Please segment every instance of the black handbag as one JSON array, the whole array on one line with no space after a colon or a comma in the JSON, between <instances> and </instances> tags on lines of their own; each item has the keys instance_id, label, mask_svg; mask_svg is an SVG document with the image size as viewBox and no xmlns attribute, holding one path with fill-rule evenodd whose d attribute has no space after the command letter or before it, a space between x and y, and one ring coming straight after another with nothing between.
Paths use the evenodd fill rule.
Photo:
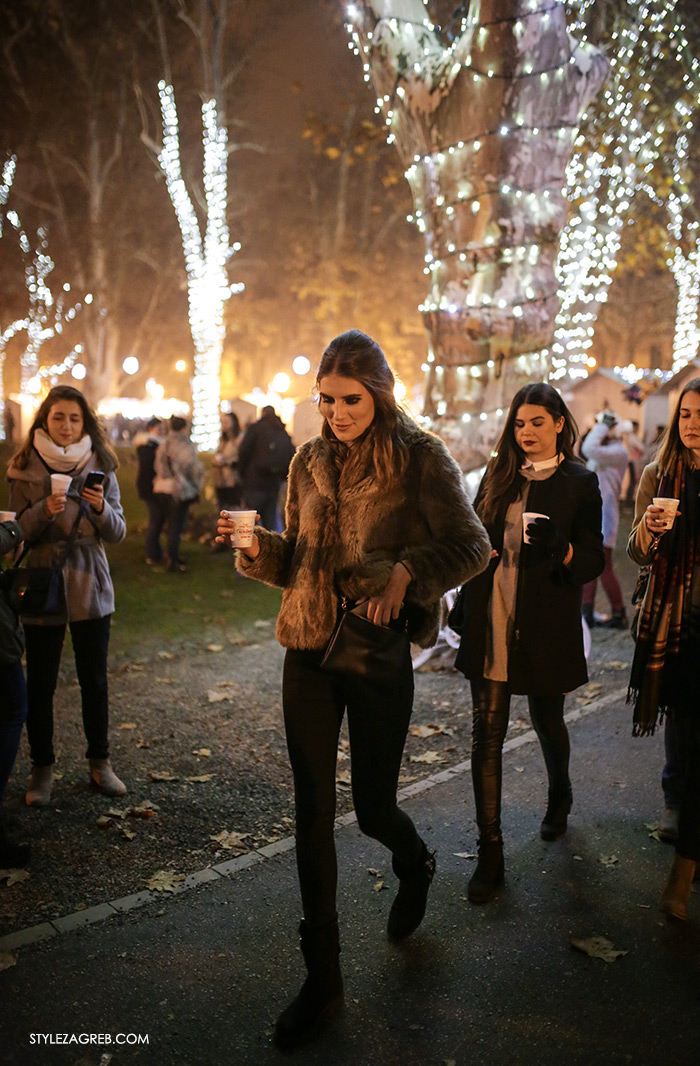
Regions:
<instances>
[{"instance_id":1,"label":"black handbag","mask_svg":"<svg viewBox=\"0 0 700 1066\"><path fill-rule=\"evenodd\" d=\"M25 617L35 617L61 614L65 608L65 589L62 571L76 534L79 522L84 512L82 502L58 563L50 567L21 567L22 560L33 545L28 543L14 567L2 572L0 582L9 602L18 614Z\"/></svg>"},{"instance_id":2,"label":"black handbag","mask_svg":"<svg viewBox=\"0 0 700 1066\"><path fill-rule=\"evenodd\" d=\"M363 616L367 609L367 601L354 607L344 606L338 623L321 662L321 668L338 675L364 680L379 686L390 686L396 684L400 671L410 656L410 643L405 630L405 620L400 617L391 627L376 625Z\"/></svg>"},{"instance_id":3,"label":"black handbag","mask_svg":"<svg viewBox=\"0 0 700 1066\"><path fill-rule=\"evenodd\" d=\"M453 604L448 613L447 620L448 625L457 635L462 636L466 627L466 596L465 587L464 585L459 588Z\"/></svg>"}]
</instances>

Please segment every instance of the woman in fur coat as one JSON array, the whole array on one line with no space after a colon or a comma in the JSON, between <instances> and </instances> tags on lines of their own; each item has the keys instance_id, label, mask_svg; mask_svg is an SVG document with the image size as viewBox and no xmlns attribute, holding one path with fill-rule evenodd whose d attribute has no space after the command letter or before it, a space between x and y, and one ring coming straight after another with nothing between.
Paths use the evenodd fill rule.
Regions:
<instances>
[{"instance_id":1,"label":"woman in fur coat","mask_svg":"<svg viewBox=\"0 0 700 1066\"><path fill-rule=\"evenodd\" d=\"M251 547L237 553L240 572L284 589L277 625L277 638L287 649L282 683L285 726L295 784L297 861L302 901L301 946L309 975L298 996L277 1020L276 1043L289 1049L306 1040L320 1022L340 1008L343 998L336 898L337 868L334 842L335 782L338 736L347 709L351 751L353 796L359 827L390 849L400 886L388 920L388 936L397 941L415 931L423 917L436 862L408 816L396 806L398 777L412 709L413 677L408 640L401 669L389 687L328 673L320 663L339 618L341 598L366 605L366 617L377 626L404 626L411 640L427 647L437 639L441 594L485 568L490 553L489 541L465 493L461 472L441 441L420 428L396 406L393 375L379 346L366 335L354 329L334 339L323 354L316 380L323 423L321 434L299 447L290 468L284 533L257 530ZM232 527L222 513L218 532L227 539Z\"/></svg>"},{"instance_id":2,"label":"woman in fur coat","mask_svg":"<svg viewBox=\"0 0 700 1066\"><path fill-rule=\"evenodd\" d=\"M26 642L28 706L27 729L33 770L25 801L30 806L49 806L53 779L53 701L67 623L70 627L81 698L91 784L106 795L121 796L128 790L113 770L109 757L107 661L111 616L114 610L114 592L104 543L119 543L127 533L115 471L119 463L94 413L81 393L70 386L55 386L40 405L25 441L9 465L10 501L27 545L31 545L27 563L34 568L57 565L75 524L75 536L63 568L65 608L62 614L23 618ZM67 493L52 491L51 473L62 473L72 479ZM89 472L100 471L105 478L92 488L85 485Z\"/></svg>"},{"instance_id":3,"label":"woman in fur coat","mask_svg":"<svg viewBox=\"0 0 700 1066\"><path fill-rule=\"evenodd\" d=\"M601 498L597 478L573 454L577 426L561 397L551 385L536 383L521 388L512 401L504 429L478 490L474 505L489 534L493 547L490 568L465 587L463 636L455 664L471 682L473 704L472 771L479 838L477 866L467 889L471 903L486 903L505 877L500 817L502 748L507 729L511 694L527 694L532 722L542 747L549 780L548 805L539 831L544 840L554 840L565 832L572 799L569 771L569 738L563 718L564 695L587 681L581 620L581 587L601 573L604 563L601 523ZM523 516L527 511L539 514L525 526L530 543L524 544Z\"/></svg>"}]
</instances>

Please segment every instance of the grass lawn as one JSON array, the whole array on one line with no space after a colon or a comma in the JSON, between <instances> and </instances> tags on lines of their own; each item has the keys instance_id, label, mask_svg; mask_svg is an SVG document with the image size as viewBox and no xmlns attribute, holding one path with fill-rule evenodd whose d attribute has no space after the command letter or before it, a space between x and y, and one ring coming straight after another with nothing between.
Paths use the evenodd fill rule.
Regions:
<instances>
[{"instance_id":1,"label":"grass lawn","mask_svg":"<svg viewBox=\"0 0 700 1066\"><path fill-rule=\"evenodd\" d=\"M117 474L127 523L127 538L119 545L106 545L117 599L110 645L110 658L113 664L147 658L160 651L168 653L184 647L201 648L211 644L253 642L263 634L272 635L280 600L280 592L236 575L232 552L212 553L207 542L213 531L217 511L210 477L202 500L191 509L181 552L189 567L187 573L177 574L146 566L144 560L145 507L137 497L135 487L136 468L133 448L120 448L120 468ZM7 509L8 484L3 477L0 487L0 509ZM3 443L0 447L0 461L4 472L11 452Z\"/></svg>"}]
</instances>

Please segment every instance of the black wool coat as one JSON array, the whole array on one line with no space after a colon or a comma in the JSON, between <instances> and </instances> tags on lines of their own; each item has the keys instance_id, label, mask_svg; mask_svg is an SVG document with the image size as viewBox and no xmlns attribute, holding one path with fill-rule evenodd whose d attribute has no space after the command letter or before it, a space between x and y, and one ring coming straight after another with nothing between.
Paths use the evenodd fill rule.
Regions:
<instances>
[{"instance_id":1,"label":"black wool coat","mask_svg":"<svg viewBox=\"0 0 700 1066\"><path fill-rule=\"evenodd\" d=\"M546 480L529 482L525 510L547 514L573 545L573 556L568 566L555 565L534 546L523 545L520 559L513 639L508 654L508 687L513 694L556 694L569 692L587 681L581 620L581 586L600 575L605 565L601 525L602 505L597 476L575 461L563 460L553 475ZM468 679L480 680L483 676L486 650L488 607L498 558L493 558L486 571L473 578L465 587L465 625L455 665ZM525 480L519 473L510 491L505 495L495 521L486 527L494 549L501 552L507 507L517 498Z\"/></svg>"}]
</instances>

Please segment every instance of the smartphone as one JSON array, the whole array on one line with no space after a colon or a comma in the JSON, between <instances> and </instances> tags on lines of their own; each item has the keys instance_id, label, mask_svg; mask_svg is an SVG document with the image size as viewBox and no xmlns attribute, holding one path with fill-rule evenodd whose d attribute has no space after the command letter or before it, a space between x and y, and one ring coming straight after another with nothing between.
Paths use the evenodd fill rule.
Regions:
<instances>
[{"instance_id":1,"label":"smartphone","mask_svg":"<svg viewBox=\"0 0 700 1066\"><path fill-rule=\"evenodd\" d=\"M99 485L101 485L105 476L104 472L95 470L89 472L86 477L84 489L93 489Z\"/></svg>"}]
</instances>

